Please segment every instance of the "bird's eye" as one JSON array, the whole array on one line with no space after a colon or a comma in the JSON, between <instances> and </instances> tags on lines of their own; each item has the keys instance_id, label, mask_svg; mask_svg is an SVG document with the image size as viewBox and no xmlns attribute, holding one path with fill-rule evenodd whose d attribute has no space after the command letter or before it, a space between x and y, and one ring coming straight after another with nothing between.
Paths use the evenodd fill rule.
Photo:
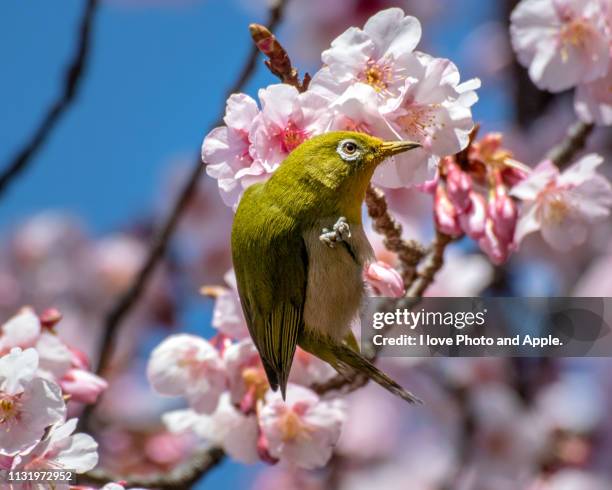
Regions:
<instances>
[{"instance_id":1,"label":"bird's eye","mask_svg":"<svg viewBox=\"0 0 612 490\"><path fill-rule=\"evenodd\" d=\"M357 151L357 147L356 144L350 141L344 143L343 148L344 152L348 154L352 154L356 152Z\"/></svg>"},{"instance_id":2,"label":"bird's eye","mask_svg":"<svg viewBox=\"0 0 612 490\"><path fill-rule=\"evenodd\" d=\"M348 161L352 161L357 159L360 155L359 146L355 141L351 140L342 140L338 146L337 151L343 160Z\"/></svg>"}]
</instances>

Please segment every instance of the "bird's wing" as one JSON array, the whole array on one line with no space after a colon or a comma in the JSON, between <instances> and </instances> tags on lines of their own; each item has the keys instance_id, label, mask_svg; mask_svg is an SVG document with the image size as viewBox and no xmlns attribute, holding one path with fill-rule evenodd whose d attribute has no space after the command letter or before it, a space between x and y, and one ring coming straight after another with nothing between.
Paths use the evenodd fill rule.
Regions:
<instances>
[{"instance_id":1,"label":"bird's wing","mask_svg":"<svg viewBox=\"0 0 612 490\"><path fill-rule=\"evenodd\" d=\"M308 260L305 243L293 220L274 206L265 206L265 202L258 202L256 189L243 195L243 199L253 199L258 205L237 209L232 234L232 252L240 299L249 330L262 359L271 387L275 389L280 386L284 397L287 382L299 335L303 328L303 310L305 299Z\"/></svg>"}]
</instances>

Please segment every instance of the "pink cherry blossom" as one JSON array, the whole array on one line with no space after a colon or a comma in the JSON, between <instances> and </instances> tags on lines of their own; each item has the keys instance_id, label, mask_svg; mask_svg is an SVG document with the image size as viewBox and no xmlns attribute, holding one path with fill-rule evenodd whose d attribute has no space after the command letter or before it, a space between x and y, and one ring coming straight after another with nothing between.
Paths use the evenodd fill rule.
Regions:
<instances>
[{"instance_id":1,"label":"pink cherry blossom","mask_svg":"<svg viewBox=\"0 0 612 490\"><path fill-rule=\"evenodd\" d=\"M163 395L174 396L185 396L193 409L198 412L210 414L216 409L219 397L226 387L226 381L224 365L216 349L207 341L201 337L185 334L177 334L169 337L165 340L153 351L148 364L147 373L150 383L157 392Z\"/></svg>"},{"instance_id":2,"label":"pink cherry blossom","mask_svg":"<svg viewBox=\"0 0 612 490\"><path fill-rule=\"evenodd\" d=\"M255 118L250 132L252 143L251 154L264 171L269 174L275 170L289 153L300 144L311 137L323 133L329 127L330 119L327 100L311 91L300 93L295 87L285 84L275 84L259 91L259 97L262 107L260 114Z\"/></svg>"},{"instance_id":3,"label":"pink cherry blossom","mask_svg":"<svg viewBox=\"0 0 612 490\"><path fill-rule=\"evenodd\" d=\"M201 415L189 410L181 410L165 413L162 419L169 431L177 433L192 432L212 444L220 446L235 460L249 464L258 460L257 445L258 429L256 415L245 415L232 404L228 393L224 393L221 397L216 411L210 415Z\"/></svg>"},{"instance_id":4,"label":"pink cherry blossom","mask_svg":"<svg viewBox=\"0 0 612 490\"><path fill-rule=\"evenodd\" d=\"M30 448L40 441L44 434L45 428L63 419L66 409L60 389L56 384L36 376L38 365L38 353L32 348L23 351L16 346L7 354L0 358L0 453L11 456Z\"/></svg>"},{"instance_id":5,"label":"pink cherry blossom","mask_svg":"<svg viewBox=\"0 0 612 490\"><path fill-rule=\"evenodd\" d=\"M100 394L108 387L108 383L103 379L91 372L80 369L72 368L58 381L65 395L71 395L71 400L83 403L91 404L96 402Z\"/></svg>"},{"instance_id":6,"label":"pink cherry blossom","mask_svg":"<svg viewBox=\"0 0 612 490\"><path fill-rule=\"evenodd\" d=\"M74 470L78 473L83 473L92 469L97 465L98 459L97 449L98 445L90 435L81 433L73 434L77 424L77 419L73 418L65 422L61 422L53 426L42 440L29 452L24 456L20 457L15 469L31 470L52 469L69 469Z\"/></svg>"},{"instance_id":7,"label":"pink cherry blossom","mask_svg":"<svg viewBox=\"0 0 612 490\"><path fill-rule=\"evenodd\" d=\"M292 366L289 379L291 383L307 386L320 383L324 383L337 375L337 371L328 363L302 349L297 346Z\"/></svg>"},{"instance_id":8,"label":"pink cherry blossom","mask_svg":"<svg viewBox=\"0 0 612 490\"><path fill-rule=\"evenodd\" d=\"M271 456L295 465L302 468L311 469L323 466L327 463L338 440L345 417L343 402L339 400L321 401L317 394L307 388L289 383L286 402L282 400L280 392L269 392L266 398L266 402L259 414L259 421L262 433L267 443L267 449Z\"/></svg>"},{"instance_id":9,"label":"pink cherry blossom","mask_svg":"<svg viewBox=\"0 0 612 490\"><path fill-rule=\"evenodd\" d=\"M55 334L49 331L43 331L38 340L35 347L39 355L39 374L52 380L57 381L65 375L72 365L74 355L68 346Z\"/></svg>"},{"instance_id":10,"label":"pink cherry blossom","mask_svg":"<svg viewBox=\"0 0 612 490\"><path fill-rule=\"evenodd\" d=\"M333 41L330 48L322 53L321 58L324 66L313 78L309 89L327 96L340 95L350 86L357 83L369 85L375 91L374 95L381 102L390 97L397 97L406 78L411 75L409 60L421 37L421 25L415 17L406 16L400 8L390 8L379 12L370 18L362 29L351 27Z\"/></svg>"},{"instance_id":11,"label":"pink cherry blossom","mask_svg":"<svg viewBox=\"0 0 612 490\"><path fill-rule=\"evenodd\" d=\"M330 109L333 113L333 121L330 129L337 130L344 130L361 132L379 137L383 139L393 139L395 135L389 124L384 118L380 111L381 106L376 99L376 93L374 89L366 84L359 83L350 86L339 96L330 102Z\"/></svg>"},{"instance_id":12,"label":"pink cherry blossom","mask_svg":"<svg viewBox=\"0 0 612 490\"><path fill-rule=\"evenodd\" d=\"M612 203L612 187L607 180L596 172L597 167L603 162L603 158L595 154L588 154L561 173L551 161L541 162L526 179L511 189L511 195L524 201L516 231L515 239L518 244L528 234L540 229L543 237L553 248L565 251L584 242L587 236L587 224L608 217Z\"/></svg>"},{"instance_id":13,"label":"pink cherry blossom","mask_svg":"<svg viewBox=\"0 0 612 490\"><path fill-rule=\"evenodd\" d=\"M269 387L266 375L257 350L251 339L247 338L226 348L223 355L226 368L228 381L231 397L231 401L236 405L245 413L253 411L258 400L262 399Z\"/></svg>"},{"instance_id":14,"label":"pink cherry blossom","mask_svg":"<svg viewBox=\"0 0 612 490\"><path fill-rule=\"evenodd\" d=\"M522 0L511 14L511 31L512 43L521 64L529 68L529 74L534 83L540 88L556 92L570 88L581 83L592 81L605 75L609 65L610 40L600 2L596 0Z\"/></svg>"},{"instance_id":15,"label":"pink cherry blossom","mask_svg":"<svg viewBox=\"0 0 612 490\"><path fill-rule=\"evenodd\" d=\"M606 126L612 125L612 67L606 75L591 82L580 84L575 91L574 107L578 116L582 121L599 125Z\"/></svg>"},{"instance_id":16,"label":"pink cherry blossom","mask_svg":"<svg viewBox=\"0 0 612 490\"><path fill-rule=\"evenodd\" d=\"M222 199L226 205L232 206L236 205L243 190L251 177L261 175L266 171L250 156L250 146L251 142L249 132L253 121L259 112L256 102L250 97L244 94L232 94L227 101L226 111L224 119L225 126L214 129L205 137L202 148L202 160L207 163L206 171L209 176L217 180Z\"/></svg>"},{"instance_id":17,"label":"pink cherry blossom","mask_svg":"<svg viewBox=\"0 0 612 490\"><path fill-rule=\"evenodd\" d=\"M406 78L398 98L390 100L381 108L381 112L394 132L396 139L416 141L423 146L389 159L375 170L373 182L383 186L393 188L422 183L435 177L436 167L442 157L454 154L465 148L469 141L469 135L474 125L470 108L478 100L475 91L481 84L475 79L460 84L459 72L454 64L448 60L436 58L423 54L411 58L410 77Z\"/></svg>"},{"instance_id":18,"label":"pink cherry blossom","mask_svg":"<svg viewBox=\"0 0 612 490\"><path fill-rule=\"evenodd\" d=\"M402 297L404 294L404 285L402 277L395 269L385 262L379 260L367 265L364 271L364 277L366 281L372 288L377 295L388 297Z\"/></svg>"},{"instance_id":19,"label":"pink cherry blossom","mask_svg":"<svg viewBox=\"0 0 612 490\"><path fill-rule=\"evenodd\" d=\"M39 318L32 309L27 307L22 309L19 313L11 318L0 327L0 352L7 352L14 347L20 347L23 349L34 346L41 332L41 326Z\"/></svg>"},{"instance_id":20,"label":"pink cherry blossom","mask_svg":"<svg viewBox=\"0 0 612 490\"><path fill-rule=\"evenodd\" d=\"M233 339L241 339L249 337L248 328L242 310L239 299L234 271L230 270L224 276L225 280L229 287L220 289L216 295L215 300L215 305L213 311L212 326L221 333Z\"/></svg>"}]
</instances>

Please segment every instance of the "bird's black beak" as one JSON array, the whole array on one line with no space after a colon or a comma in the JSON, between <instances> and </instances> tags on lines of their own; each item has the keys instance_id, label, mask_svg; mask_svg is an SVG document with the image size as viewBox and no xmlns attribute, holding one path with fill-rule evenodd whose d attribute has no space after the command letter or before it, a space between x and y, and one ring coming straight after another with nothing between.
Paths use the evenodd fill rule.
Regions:
<instances>
[{"instance_id":1,"label":"bird's black beak","mask_svg":"<svg viewBox=\"0 0 612 490\"><path fill-rule=\"evenodd\" d=\"M390 141L388 142L384 142L381 146L381 152L384 158L385 158L413 149L421 147L422 145L418 143L409 141Z\"/></svg>"}]
</instances>

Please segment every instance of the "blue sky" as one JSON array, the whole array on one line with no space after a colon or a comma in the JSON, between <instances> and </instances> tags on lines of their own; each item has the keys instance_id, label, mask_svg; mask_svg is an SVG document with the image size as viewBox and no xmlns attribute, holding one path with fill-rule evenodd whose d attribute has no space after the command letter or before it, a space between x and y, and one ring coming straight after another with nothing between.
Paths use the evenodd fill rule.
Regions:
<instances>
[{"instance_id":1,"label":"blue sky","mask_svg":"<svg viewBox=\"0 0 612 490\"><path fill-rule=\"evenodd\" d=\"M236 1L200 1L176 8L127 8L103 2L96 20L90 65L76 103L69 109L27 171L0 199L0 233L4 234L23 219L43 209L67 209L84 220L95 234L101 234L130 223L133 218L149 212L164 196L158 195L165 169L180 157L195 156L206 129L217 117L227 88L236 76L250 47L247 24L254 21L265 21L254 12L248 12ZM28 138L52 100L57 96L65 68L73 53L76 31L84 4L83 0L4 0L0 9L0 157L2 167ZM496 2L470 0L452 3L446 17L433 26L424 26L434 55L451 57L461 68L460 41L475 24L493 15ZM226 464L209 476L200 488L239 488L255 470L240 465ZM474 114L479 119L499 121L504 107L493 92L485 92ZM246 91L254 95L257 88L274 81L261 64Z\"/></svg>"}]
</instances>

